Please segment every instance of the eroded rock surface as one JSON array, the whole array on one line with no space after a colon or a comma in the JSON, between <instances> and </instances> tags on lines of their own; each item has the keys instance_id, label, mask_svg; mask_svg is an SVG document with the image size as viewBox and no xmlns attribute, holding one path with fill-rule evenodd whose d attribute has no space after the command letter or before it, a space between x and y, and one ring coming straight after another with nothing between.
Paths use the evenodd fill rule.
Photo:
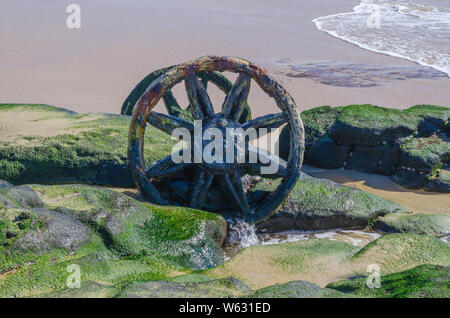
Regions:
<instances>
[{"instance_id":1,"label":"eroded rock surface","mask_svg":"<svg viewBox=\"0 0 450 318\"><path fill-rule=\"evenodd\" d=\"M358 189L347 187L326 179L320 179L311 177L306 174L302 174L294 189L292 194L288 201L266 222L258 224L258 228L262 231L275 232L291 230L316 230L357 226L366 226L370 221L378 216L390 213L407 212L404 208L393 202L381 198ZM273 190L277 186L279 181L264 179L251 190L256 194L263 195L264 192Z\"/></svg>"},{"instance_id":2,"label":"eroded rock surface","mask_svg":"<svg viewBox=\"0 0 450 318\"><path fill-rule=\"evenodd\" d=\"M0 104L0 178L17 185L21 184L40 183L54 184L59 183L83 183L114 186L133 187L134 183L128 165L127 151L128 141L129 116L125 116L109 114L77 114L67 110L46 105L6 104ZM149 164L171 153L172 147L174 143L169 136L153 127L147 127L146 138L145 157Z\"/></svg>"},{"instance_id":3,"label":"eroded rock surface","mask_svg":"<svg viewBox=\"0 0 450 318\"><path fill-rule=\"evenodd\" d=\"M42 185L25 186L1 188L0 192L3 197L15 204L0 204L0 274L0 296L4 297L33 295L61 289L65 286L68 275L67 267L72 264L78 265L86 280L115 283L125 280L145 279L149 280L162 279L194 269L204 269L224 262L221 247L226 234L226 221L219 215L187 208L175 207L162 207L138 201L126 195L113 191L89 186L73 185L46 186Z\"/></svg>"}]
</instances>

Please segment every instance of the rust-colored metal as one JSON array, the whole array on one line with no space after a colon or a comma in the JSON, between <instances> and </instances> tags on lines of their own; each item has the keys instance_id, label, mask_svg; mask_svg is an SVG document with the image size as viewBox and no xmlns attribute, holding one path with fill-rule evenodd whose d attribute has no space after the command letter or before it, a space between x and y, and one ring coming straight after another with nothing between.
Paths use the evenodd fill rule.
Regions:
<instances>
[{"instance_id":1,"label":"rust-colored metal","mask_svg":"<svg viewBox=\"0 0 450 318\"><path fill-rule=\"evenodd\" d=\"M177 67L177 65L173 65L173 66L162 68L152 72L139 82L126 98L121 108L121 115L132 115L135 106L138 100L146 90L149 85L160 76L166 73L171 68ZM170 89L162 97L165 107L169 115L176 116L191 121L193 120L190 109L191 105L182 108ZM228 94L233 84L222 74L218 72L199 72L196 74L207 89L208 84L212 83L224 93ZM251 111L249 105L246 104L238 121L243 123L251 119Z\"/></svg>"},{"instance_id":2,"label":"rust-colored metal","mask_svg":"<svg viewBox=\"0 0 450 318\"><path fill-rule=\"evenodd\" d=\"M304 139L304 128L294 100L278 81L265 70L244 59L233 57L205 56L168 69L151 83L136 104L131 121L129 133L129 145L128 154L133 176L141 192L152 202L159 204L171 204L158 191L152 183L150 177L157 175L164 175L164 171L176 173L186 168L196 168L196 174L191 189L191 198L190 205L195 208L202 208L206 199L206 194L214 178L220 178L239 209L250 219L257 222L275 213L288 198L299 177L303 159ZM286 122L290 130L290 155L286 164L280 159L281 166L276 176L282 178L278 187L261 201L258 206L251 206L248 202L240 179L243 172L256 167L245 164L239 164L229 169L221 166L196 164L185 164L179 167L165 158L146 170L143 150L145 129L148 122L169 133L176 126L192 129L186 122L180 121L177 117L167 115L163 116L152 114L153 109L159 100L175 85L184 79L191 104L194 119L202 120L207 124L212 124L222 127L238 125L235 121L245 104L250 83L249 78L254 80L264 92L275 99L277 105L283 113L264 116L243 124L242 127L265 128L279 127ZM238 79L228 93L223 105L222 113L214 115L211 111L212 107L205 88L195 75L201 72L223 72L226 71L240 73Z\"/></svg>"}]
</instances>

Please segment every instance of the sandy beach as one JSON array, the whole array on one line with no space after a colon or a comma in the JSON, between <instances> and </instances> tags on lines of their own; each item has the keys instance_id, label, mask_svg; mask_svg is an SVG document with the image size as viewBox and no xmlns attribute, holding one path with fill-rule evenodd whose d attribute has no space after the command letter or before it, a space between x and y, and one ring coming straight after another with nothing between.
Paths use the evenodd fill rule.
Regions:
<instances>
[{"instance_id":1,"label":"sandy beach","mask_svg":"<svg viewBox=\"0 0 450 318\"><path fill-rule=\"evenodd\" d=\"M344 185L355 188L360 189L397 203L401 205L412 212L418 213L433 214L432 213L449 215L450 197L447 193L428 192L423 190L419 190L407 189L397 184L387 176L364 173L352 170L338 169L322 169L304 165L303 170L310 175L319 178L329 179Z\"/></svg>"},{"instance_id":2,"label":"sandy beach","mask_svg":"<svg viewBox=\"0 0 450 318\"><path fill-rule=\"evenodd\" d=\"M286 77L286 64L280 65L279 61L286 61L291 64L318 63L352 63L377 67L409 67L417 65L405 60L371 52L330 36L316 29L311 20L317 17L351 10L358 0L282 1L253 0L241 1L191 0L145 1L141 0L121 1L117 0L77 1L81 8L82 29L67 29L66 24L66 3L48 3L44 1L5 0L1 2L0 38L3 46L0 52L0 103L45 103L81 112L104 112L119 113L122 102L138 81L153 70L182 62L206 54L239 56L258 63L277 75L293 96L301 110L325 104L336 106L357 103L370 103L388 107L404 108L421 103L446 105L450 99L450 79L445 76L426 78L388 79L369 87L347 87L323 84L308 78ZM275 111L275 104L254 86L250 98L254 114L259 115ZM211 89L211 95L216 107L221 105L224 96L217 90ZM182 87L175 90L181 101L186 99Z\"/></svg>"}]
</instances>

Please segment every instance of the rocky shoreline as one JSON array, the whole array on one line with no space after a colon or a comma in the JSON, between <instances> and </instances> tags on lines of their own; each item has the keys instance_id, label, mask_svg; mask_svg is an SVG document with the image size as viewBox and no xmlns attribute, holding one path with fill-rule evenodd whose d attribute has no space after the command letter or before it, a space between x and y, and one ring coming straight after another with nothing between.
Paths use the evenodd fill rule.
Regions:
<instances>
[{"instance_id":1,"label":"rocky shoreline","mask_svg":"<svg viewBox=\"0 0 450 318\"><path fill-rule=\"evenodd\" d=\"M101 114L78 114L46 105L10 105L0 105L0 245L0 297L449 297L450 247L444 240L450 236L450 215L446 214L412 213L400 205L367 192L303 174L286 204L270 219L257 225L259 233L365 227L379 231L381 236L363 247L321 238L270 245L249 246L225 262L222 248L227 235L227 223L221 215L184 207L158 206L105 187L129 187L133 184L128 168L126 153L129 117L125 116ZM393 178L401 174L403 164L408 173L421 176L424 187L431 191L447 191L445 177L448 167L448 120L443 120L450 109L431 106L414 107L404 112L378 109L369 105L354 105L340 108L321 107L302 113L306 131L306 161L311 163L315 151L326 155L317 159L321 164L341 162L345 169L359 169L365 164L366 171L391 173ZM173 141L155 129L148 127L146 157L151 162L162 158L171 148ZM381 267L381 289L371 289L366 286L367 268L372 263ZM253 196L262 195L276 186L277 180L262 179L249 185L248 190ZM68 265L79 265L82 279L80 288L67 288ZM8 124L15 116L22 119L20 123ZM374 120L381 114L390 118ZM281 151L286 140L280 137ZM371 122L371 127L364 127L366 121ZM362 113L363 120L355 120Z\"/></svg>"},{"instance_id":2,"label":"rocky shoreline","mask_svg":"<svg viewBox=\"0 0 450 318\"><path fill-rule=\"evenodd\" d=\"M395 181L402 186L415 189L424 188L430 191L450 192L449 174L450 164L450 108L430 105L417 105L405 110L383 108L371 105L349 105L349 106L333 108L326 106L318 107L301 113L306 133L305 163L317 167L329 169L343 168L390 176ZM280 154L286 158L289 138L286 128L280 134Z\"/></svg>"}]
</instances>

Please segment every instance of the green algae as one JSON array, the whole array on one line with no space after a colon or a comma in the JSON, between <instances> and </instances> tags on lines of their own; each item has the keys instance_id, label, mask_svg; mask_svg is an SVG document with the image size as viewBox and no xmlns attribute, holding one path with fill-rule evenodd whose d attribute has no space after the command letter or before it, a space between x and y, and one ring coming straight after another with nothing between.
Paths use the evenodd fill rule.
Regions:
<instances>
[{"instance_id":1,"label":"green algae","mask_svg":"<svg viewBox=\"0 0 450 318\"><path fill-rule=\"evenodd\" d=\"M80 266L82 280L102 284L118 284L132 282L161 280L197 269L215 265L223 259L220 247L225 234L226 223L221 216L197 210L178 207L162 207L138 201L121 193L93 187L73 185L54 186L30 185L45 203L45 210L26 209L22 208L2 210L0 214L0 285L0 297L20 297L51 293L65 288L70 273L66 271L69 265L75 264ZM78 229L69 230L63 235L50 226L50 222L62 222L54 219L39 219L39 214L41 210L50 216L61 217L63 222L78 222ZM61 246L58 242L66 236L78 238L81 230L83 234L76 245ZM7 239L6 233L15 233L14 238L9 234Z\"/></svg>"},{"instance_id":2,"label":"green algae","mask_svg":"<svg viewBox=\"0 0 450 318\"><path fill-rule=\"evenodd\" d=\"M375 222L374 226L376 229L380 229L387 232L407 233L426 234L436 236L442 236L450 234L450 216L445 215L416 213L414 214L389 214L380 218Z\"/></svg>"},{"instance_id":3,"label":"green algae","mask_svg":"<svg viewBox=\"0 0 450 318\"><path fill-rule=\"evenodd\" d=\"M424 264L404 271L381 276L380 284L380 288L369 288L366 283L367 277L362 277L351 280L345 280L331 283L326 287L339 291L360 297L407 298L446 298L450 297L450 268L443 266Z\"/></svg>"},{"instance_id":4,"label":"green algae","mask_svg":"<svg viewBox=\"0 0 450 318\"><path fill-rule=\"evenodd\" d=\"M19 105L12 105L0 108L0 113L4 110L34 113L38 112L43 119L48 119L54 116L62 116L68 121L57 135L48 137L36 135L16 136L13 141L0 141L0 179L4 179L15 184L34 183L85 183L107 185L126 186L130 187L134 185L128 165L128 160L127 156L129 117L117 115L99 114L89 114L77 115L51 106ZM172 147L175 143L169 136L153 127L149 126L146 132L144 154L147 165L171 153Z\"/></svg>"}]
</instances>

